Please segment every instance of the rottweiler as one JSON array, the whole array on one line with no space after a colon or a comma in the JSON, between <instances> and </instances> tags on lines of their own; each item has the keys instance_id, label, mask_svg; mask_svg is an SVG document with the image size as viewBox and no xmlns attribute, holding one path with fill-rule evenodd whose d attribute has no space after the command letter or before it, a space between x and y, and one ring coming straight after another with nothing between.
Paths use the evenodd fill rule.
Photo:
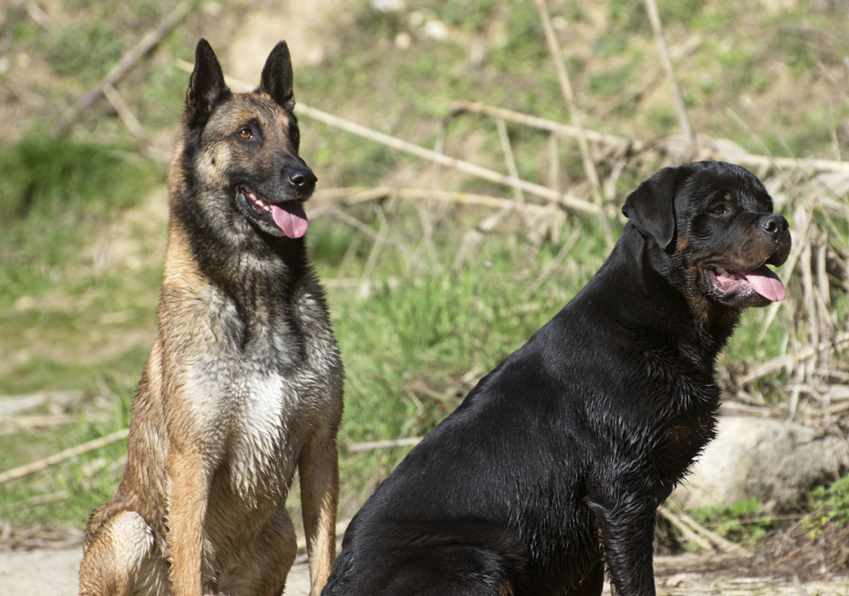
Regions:
<instances>
[{"instance_id":1,"label":"rottweiler","mask_svg":"<svg viewBox=\"0 0 849 596\"><path fill-rule=\"evenodd\" d=\"M659 170L628 196L622 212L630 219L608 259L586 286L524 345L481 380L460 405L411 452L368 500L350 524L323 596L433 595L440 596L600 595L606 570L616 596L655 594L652 555L656 508L664 501L714 434L720 393L715 377L715 360L729 338L743 308L762 306L785 298L785 287L768 266L781 266L787 258L792 244L786 219L773 213L773 203L762 183L746 169L728 163L705 161Z\"/></svg>"}]
</instances>

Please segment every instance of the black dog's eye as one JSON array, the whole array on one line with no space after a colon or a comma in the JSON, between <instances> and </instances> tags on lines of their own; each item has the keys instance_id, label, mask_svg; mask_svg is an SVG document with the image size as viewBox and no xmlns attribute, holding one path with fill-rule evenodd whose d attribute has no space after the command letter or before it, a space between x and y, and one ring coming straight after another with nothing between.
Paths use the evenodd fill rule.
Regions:
<instances>
[{"instance_id":1,"label":"black dog's eye","mask_svg":"<svg viewBox=\"0 0 849 596\"><path fill-rule=\"evenodd\" d=\"M724 215L728 213L728 209L726 205L724 204L718 204L720 205L716 205L711 209L711 213L715 215Z\"/></svg>"},{"instance_id":2,"label":"black dog's eye","mask_svg":"<svg viewBox=\"0 0 849 596\"><path fill-rule=\"evenodd\" d=\"M246 127L238 131L238 135L241 139L245 140L249 140L253 138L254 136L251 130L249 130L251 129Z\"/></svg>"}]
</instances>

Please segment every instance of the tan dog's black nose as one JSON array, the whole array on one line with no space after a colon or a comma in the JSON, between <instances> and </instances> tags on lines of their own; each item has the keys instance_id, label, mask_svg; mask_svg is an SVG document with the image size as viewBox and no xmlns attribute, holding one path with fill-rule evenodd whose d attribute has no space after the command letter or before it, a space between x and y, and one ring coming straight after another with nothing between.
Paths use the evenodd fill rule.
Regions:
<instances>
[{"instance_id":1,"label":"tan dog's black nose","mask_svg":"<svg viewBox=\"0 0 849 596\"><path fill-rule=\"evenodd\" d=\"M302 193L308 193L312 191L317 180L317 178L309 168L295 168L289 175L289 183Z\"/></svg>"}]
</instances>

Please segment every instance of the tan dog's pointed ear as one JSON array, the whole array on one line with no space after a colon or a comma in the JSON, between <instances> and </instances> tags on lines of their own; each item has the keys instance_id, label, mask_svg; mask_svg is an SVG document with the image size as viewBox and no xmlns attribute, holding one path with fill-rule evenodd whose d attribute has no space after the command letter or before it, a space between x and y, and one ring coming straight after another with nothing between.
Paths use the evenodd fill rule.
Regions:
<instances>
[{"instance_id":1,"label":"tan dog's pointed ear","mask_svg":"<svg viewBox=\"0 0 849 596\"><path fill-rule=\"evenodd\" d=\"M272 50L262 71L261 80L259 90L268 93L276 103L290 111L294 109L295 102L293 92L293 72L289 50L285 41L281 41Z\"/></svg>"},{"instance_id":2,"label":"tan dog's pointed ear","mask_svg":"<svg viewBox=\"0 0 849 596\"><path fill-rule=\"evenodd\" d=\"M677 188L680 168L667 167L659 171L645 181L633 192L629 195L622 209L623 213L643 235L653 238L660 247L665 250L675 240L676 226L674 204L674 199Z\"/></svg>"},{"instance_id":3,"label":"tan dog's pointed ear","mask_svg":"<svg viewBox=\"0 0 849 596\"><path fill-rule=\"evenodd\" d=\"M205 39L201 38L197 44L195 66L191 76L186 96L186 122L189 127L196 128L203 126L206 122L215 104L223 94L231 92L226 85L221 67L210 45Z\"/></svg>"}]
</instances>

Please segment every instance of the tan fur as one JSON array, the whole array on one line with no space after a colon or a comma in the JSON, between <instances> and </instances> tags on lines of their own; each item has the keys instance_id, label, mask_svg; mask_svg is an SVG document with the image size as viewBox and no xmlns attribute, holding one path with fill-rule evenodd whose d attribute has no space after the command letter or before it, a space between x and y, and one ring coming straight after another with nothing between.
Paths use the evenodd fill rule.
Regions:
<instances>
[{"instance_id":1,"label":"tan fur","mask_svg":"<svg viewBox=\"0 0 849 596\"><path fill-rule=\"evenodd\" d=\"M159 329L133 403L126 469L114 499L93 512L87 529L80 575L80 595L154 595L199 596L211 594L271 596L280 594L297 551L293 526L284 505L296 467L300 473L303 515L309 553L312 596L319 596L334 563L338 476L336 434L342 415L342 368L315 277L310 270L293 290L288 309L275 311L277 295L265 295L254 287L241 288L255 306L248 314L238 308L230 293L201 267L190 221L185 221L179 208L191 198L182 145L178 145L169 175L171 216L158 318ZM197 203L204 209L225 209L232 198L220 196L234 161L247 159L227 139L233 128L252 117L266 126L271 149L294 153L285 132L289 122L286 112L262 92L233 96L206 124L194 168L204 190ZM283 376L257 354L286 352L290 324L302 328L299 365L291 377ZM250 272L257 258L248 254L231 256L238 266L223 268L217 274ZM255 158L266 161L256 171L269 170L275 155L261 152ZM242 330L247 347L232 340L234 331ZM227 215L248 230L249 224Z\"/></svg>"}]
</instances>

